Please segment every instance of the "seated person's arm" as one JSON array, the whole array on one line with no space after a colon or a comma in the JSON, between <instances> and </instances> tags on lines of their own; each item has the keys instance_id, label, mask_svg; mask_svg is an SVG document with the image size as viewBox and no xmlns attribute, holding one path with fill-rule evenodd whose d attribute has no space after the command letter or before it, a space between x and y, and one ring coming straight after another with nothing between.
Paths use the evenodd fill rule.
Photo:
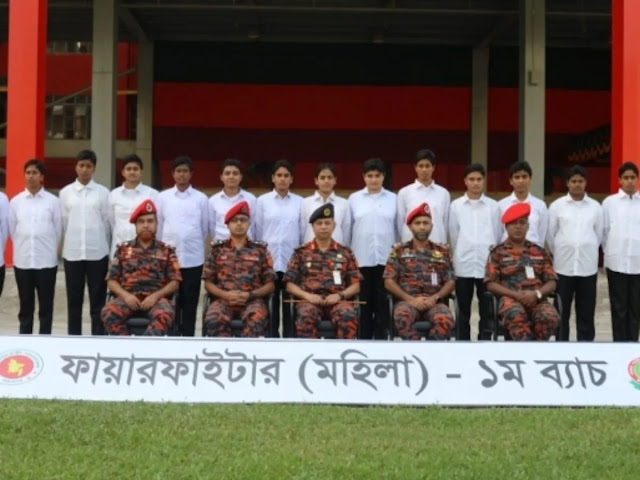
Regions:
<instances>
[{"instance_id":1,"label":"seated person's arm","mask_svg":"<svg viewBox=\"0 0 640 480\"><path fill-rule=\"evenodd\" d=\"M521 292L510 289L497 282L487 282L486 285L488 291L497 296L504 296L512 298L516 300L516 301L520 301L521 296Z\"/></svg>"},{"instance_id":2,"label":"seated person's arm","mask_svg":"<svg viewBox=\"0 0 640 480\"><path fill-rule=\"evenodd\" d=\"M121 298L125 302L127 306L133 310L142 310L141 302L132 294L126 291L120 284L117 280L108 280L107 285L108 290L112 292L116 297Z\"/></svg>"},{"instance_id":3,"label":"seated person's arm","mask_svg":"<svg viewBox=\"0 0 640 480\"><path fill-rule=\"evenodd\" d=\"M442 287L437 293L438 299L442 299L447 297L448 296L454 291L455 287L455 280L448 280L448 281L444 283Z\"/></svg>"},{"instance_id":4,"label":"seated person's arm","mask_svg":"<svg viewBox=\"0 0 640 480\"><path fill-rule=\"evenodd\" d=\"M294 283L290 281L286 283L286 291L292 295L300 299L307 301L312 304L319 305L323 303L323 298L316 294L305 292L304 290Z\"/></svg>"},{"instance_id":5,"label":"seated person's arm","mask_svg":"<svg viewBox=\"0 0 640 480\"><path fill-rule=\"evenodd\" d=\"M556 281L554 280L549 280L540 287L539 290L541 293L543 298L555 292L556 288Z\"/></svg>"},{"instance_id":6,"label":"seated person's arm","mask_svg":"<svg viewBox=\"0 0 640 480\"><path fill-rule=\"evenodd\" d=\"M347 288L341 292L342 297L338 294L331 294L327 296L324 300L323 304L327 306L331 306L336 304L341 301L349 299L356 295L360 292L360 284L361 283L357 282L352 284Z\"/></svg>"},{"instance_id":7,"label":"seated person's arm","mask_svg":"<svg viewBox=\"0 0 640 480\"><path fill-rule=\"evenodd\" d=\"M141 302L141 306L143 310L148 311L156 305L160 299L164 298L169 297L178 291L180 283L176 280L171 280L169 283L159 290L149 295Z\"/></svg>"},{"instance_id":8,"label":"seated person's arm","mask_svg":"<svg viewBox=\"0 0 640 480\"><path fill-rule=\"evenodd\" d=\"M413 297L404 291L397 283L394 278L384 278L384 285L387 291L391 293L394 297L402 301L404 301L419 311L423 311L429 308L426 303L427 297Z\"/></svg>"}]
</instances>

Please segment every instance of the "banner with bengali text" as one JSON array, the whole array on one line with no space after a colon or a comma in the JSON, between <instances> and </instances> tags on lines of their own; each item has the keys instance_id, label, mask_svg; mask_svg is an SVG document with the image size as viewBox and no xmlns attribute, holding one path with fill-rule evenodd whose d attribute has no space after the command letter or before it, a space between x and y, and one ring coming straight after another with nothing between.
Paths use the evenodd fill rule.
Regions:
<instances>
[{"instance_id":1,"label":"banner with bengali text","mask_svg":"<svg viewBox=\"0 0 640 480\"><path fill-rule=\"evenodd\" d=\"M0 336L0 397L87 400L210 403L306 403L404 405L489 406L507 405L530 406L640 406L640 344L603 343L430 342L245 339L155 338L128 337Z\"/></svg>"}]
</instances>

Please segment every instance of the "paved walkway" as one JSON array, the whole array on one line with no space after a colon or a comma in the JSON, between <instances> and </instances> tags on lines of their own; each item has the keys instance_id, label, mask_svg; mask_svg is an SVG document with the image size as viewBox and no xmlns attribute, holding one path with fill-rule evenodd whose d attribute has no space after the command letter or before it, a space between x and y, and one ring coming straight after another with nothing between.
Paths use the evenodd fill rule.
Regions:
<instances>
[{"instance_id":1,"label":"paved walkway","mask_svg":"<svg viewBox=\"0 0 640 480\"><path fill-rule=\"evenodd\" d=\"M0 301L0 334L13 334L18 332L18 324L17 315L19 308L17 289L13 269L7 269L4 288ZM598 281L598 298L596 312L596 341L611 341L612 337L610 311L606 275L601 272ZM57 277L54 309L53 334L67 334L66 304L66 296L64 272L60 269ZM83 317L83 333L90 333L90 327L87 294L85 292L85 305ZM471 338L477 338L477 304L473 309ZM201 304L198 310L198 319L196 327L196 335L200 335L201 329ZM571 328L571 339L575 341L575 324L572 313ZM38 331L37 306L34 324L34 331Z\"/></svg>"}]
</instances>

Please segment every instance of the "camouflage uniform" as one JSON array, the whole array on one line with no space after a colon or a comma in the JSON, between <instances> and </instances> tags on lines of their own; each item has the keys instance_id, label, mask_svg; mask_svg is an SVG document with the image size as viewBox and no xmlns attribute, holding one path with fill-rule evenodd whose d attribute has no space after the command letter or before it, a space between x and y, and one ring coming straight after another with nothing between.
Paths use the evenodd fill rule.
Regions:
<instances>
[{"instance_id":1,"label":"camouflage uniform","mask_svg":"<svg viewBox=\"0 0 640 480\"><path fill-rule=\"evenodd\" d=\"M319 249L315 240L310 242L295 249L294 253L289 261L283 281L294 283L305 291L325 297L331 294L338 294L350 286L361 281L362 277L359 271L357 261L350 248L339 244L332 240L329 248L324 252ZM341 339L355 339L357 335L358 320L357 311L353 303L348 301L340 301L336 305L324 307L305 302L296 305L296 336L303 338L318 338L317 323L324 317L328 317L336 328L336 338ZM340 276L340 284L336 284L334 280L334 271L338 271Z\"/></svg>"},{"instance_id":2,"label":"camouflage uniform","mask_svg":"<svg viewBox=\"0 0 640 480\"><path fill-rule=\"evenodd\" d=\"M446 282L455 279L449 251L447 247L438 243L429 242L424 250L420 251L415 248L412 240L406 243L394 245L386 264L383 278L393 279L402 290L413 297L425 297L435 295ZM455 325L453 317L447 305L438 303L422 313L405 301L398 301L395 305L393 312L393 320L399 336L406 340L419 340L421 336L414 328L414 322L419 321L428 321L433 325L428 334L428 340L448 340Z\"/></svg>"},{"instance_id":3,"label":"camouflage uniform","mask_svg":"<svg viewBox=\"0 0 640 480\"><path fill-rule=\"evenodd\" d=\"M175 251L174 247L157 240L147 249L142 248L136 239L118 245L107 275L106 280L116 280L124 290L134 295L141 300L165 287L171 281L182 281L179 263ZM123 299L116 298L106 303L101 312L101 317L107 331L110 335L128 335L126 320L136 312L127 306ZM143 314L152 320L143 335L166 335L174 323L175 309L168 298L161 298L153 308Z\"/></svg>"},{"instance_id":4,"label":"camouflage uniform","mask_svg":"<svg viewBox=\"0 0 640 480\"><path fill-rule=\"evenodd\" d=\"M522 251L516 250L508 239L491 250L486 268L485 283L496 282L514 291L534 291L549 281L556 279L551 260L547 253L536 244L526 241ZM555 308L545 300L538 303L532 308L527 308L515 300L509 297L501 297L499 301L499 315L511 339L516 340L548 340L558 327L559 321L559 316ZM525 266L532 265L535 279L527 279Z\"/></svg>"},{"instance_id":5,"label":"camouflage uniform","mask_svg":"<svg viewBox=\"0 0 640 480\"><path fill-rule=\"evenodd\" d=\"M235 290L245 292L250 292L259 288L270 282L274 282L277 276L273 268L273 260L267 249L266 244L248 239L243 247L239 249L233 246L231 239L212 244L212 248L204 268L203 279L210 281L219 288L226 291ZM212 301L205 315L205 335L228 337L232 336L230 323L233 318L240 318L244 321L243 337L258 337L264 335L268 321L268 309L264 299L258 298L246 302L245 306L230 306L225 300L217 299Z\"/></svg>"}]
</instances>

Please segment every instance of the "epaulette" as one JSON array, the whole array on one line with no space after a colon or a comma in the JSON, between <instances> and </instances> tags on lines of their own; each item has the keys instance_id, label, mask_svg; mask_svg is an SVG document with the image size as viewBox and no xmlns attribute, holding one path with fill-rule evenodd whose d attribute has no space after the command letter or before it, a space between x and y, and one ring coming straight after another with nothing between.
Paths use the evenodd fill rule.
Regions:
<instances>
[{"instance_id":1,"label":"epaulette","mask_svg":"<svg viewBox=\"0 0 640 480\"><path fill-rule=\"evenodd\" d=\"M489 252L491 253L497 249L499 247L503 246L503 243L498 243L500 244L493 245L489 247Z\"/></svg>"},{"instance_id":2,"label":"epaulette","mask_svg":"<svg viewBox=\"0 0 640 480\"><path fill-rule=\"evenodd\" d=\"M215 240L210 243L211 248L219 247L220 246L226 242L223 240Z\"/></svg>"},{"instance_id":3,"label":"epaulette","mask_svg":"<svg viewBox=\"0 0 640 480\"><path fill-rule=\"evenodd\" d=\"M443 243L431 242L435 245L434 246L440 249L448 251L450 248L448 244Z\"/></svg>"},{"instance_id":4,"label":"epaulette","mask_svg":"<svg viewBox=\"0 0 640 480\"><path fill-rule=\"evenodd\" d=\"M262 241L253 240L252 243L259 246L263 247L267 247L267 243Z\"/></svg>"},{"instance_id":5,"label":"epaulette","mask_svg":"<svg viewBox=\"0 0 640 480\"><path fill-rule=\"evenodd\" d=\"M296 247L295 247L294 251L302 250L303 249L307 247L311 242L307 242L307 243L300 245Z\"/></svg>"}]
</instances>

